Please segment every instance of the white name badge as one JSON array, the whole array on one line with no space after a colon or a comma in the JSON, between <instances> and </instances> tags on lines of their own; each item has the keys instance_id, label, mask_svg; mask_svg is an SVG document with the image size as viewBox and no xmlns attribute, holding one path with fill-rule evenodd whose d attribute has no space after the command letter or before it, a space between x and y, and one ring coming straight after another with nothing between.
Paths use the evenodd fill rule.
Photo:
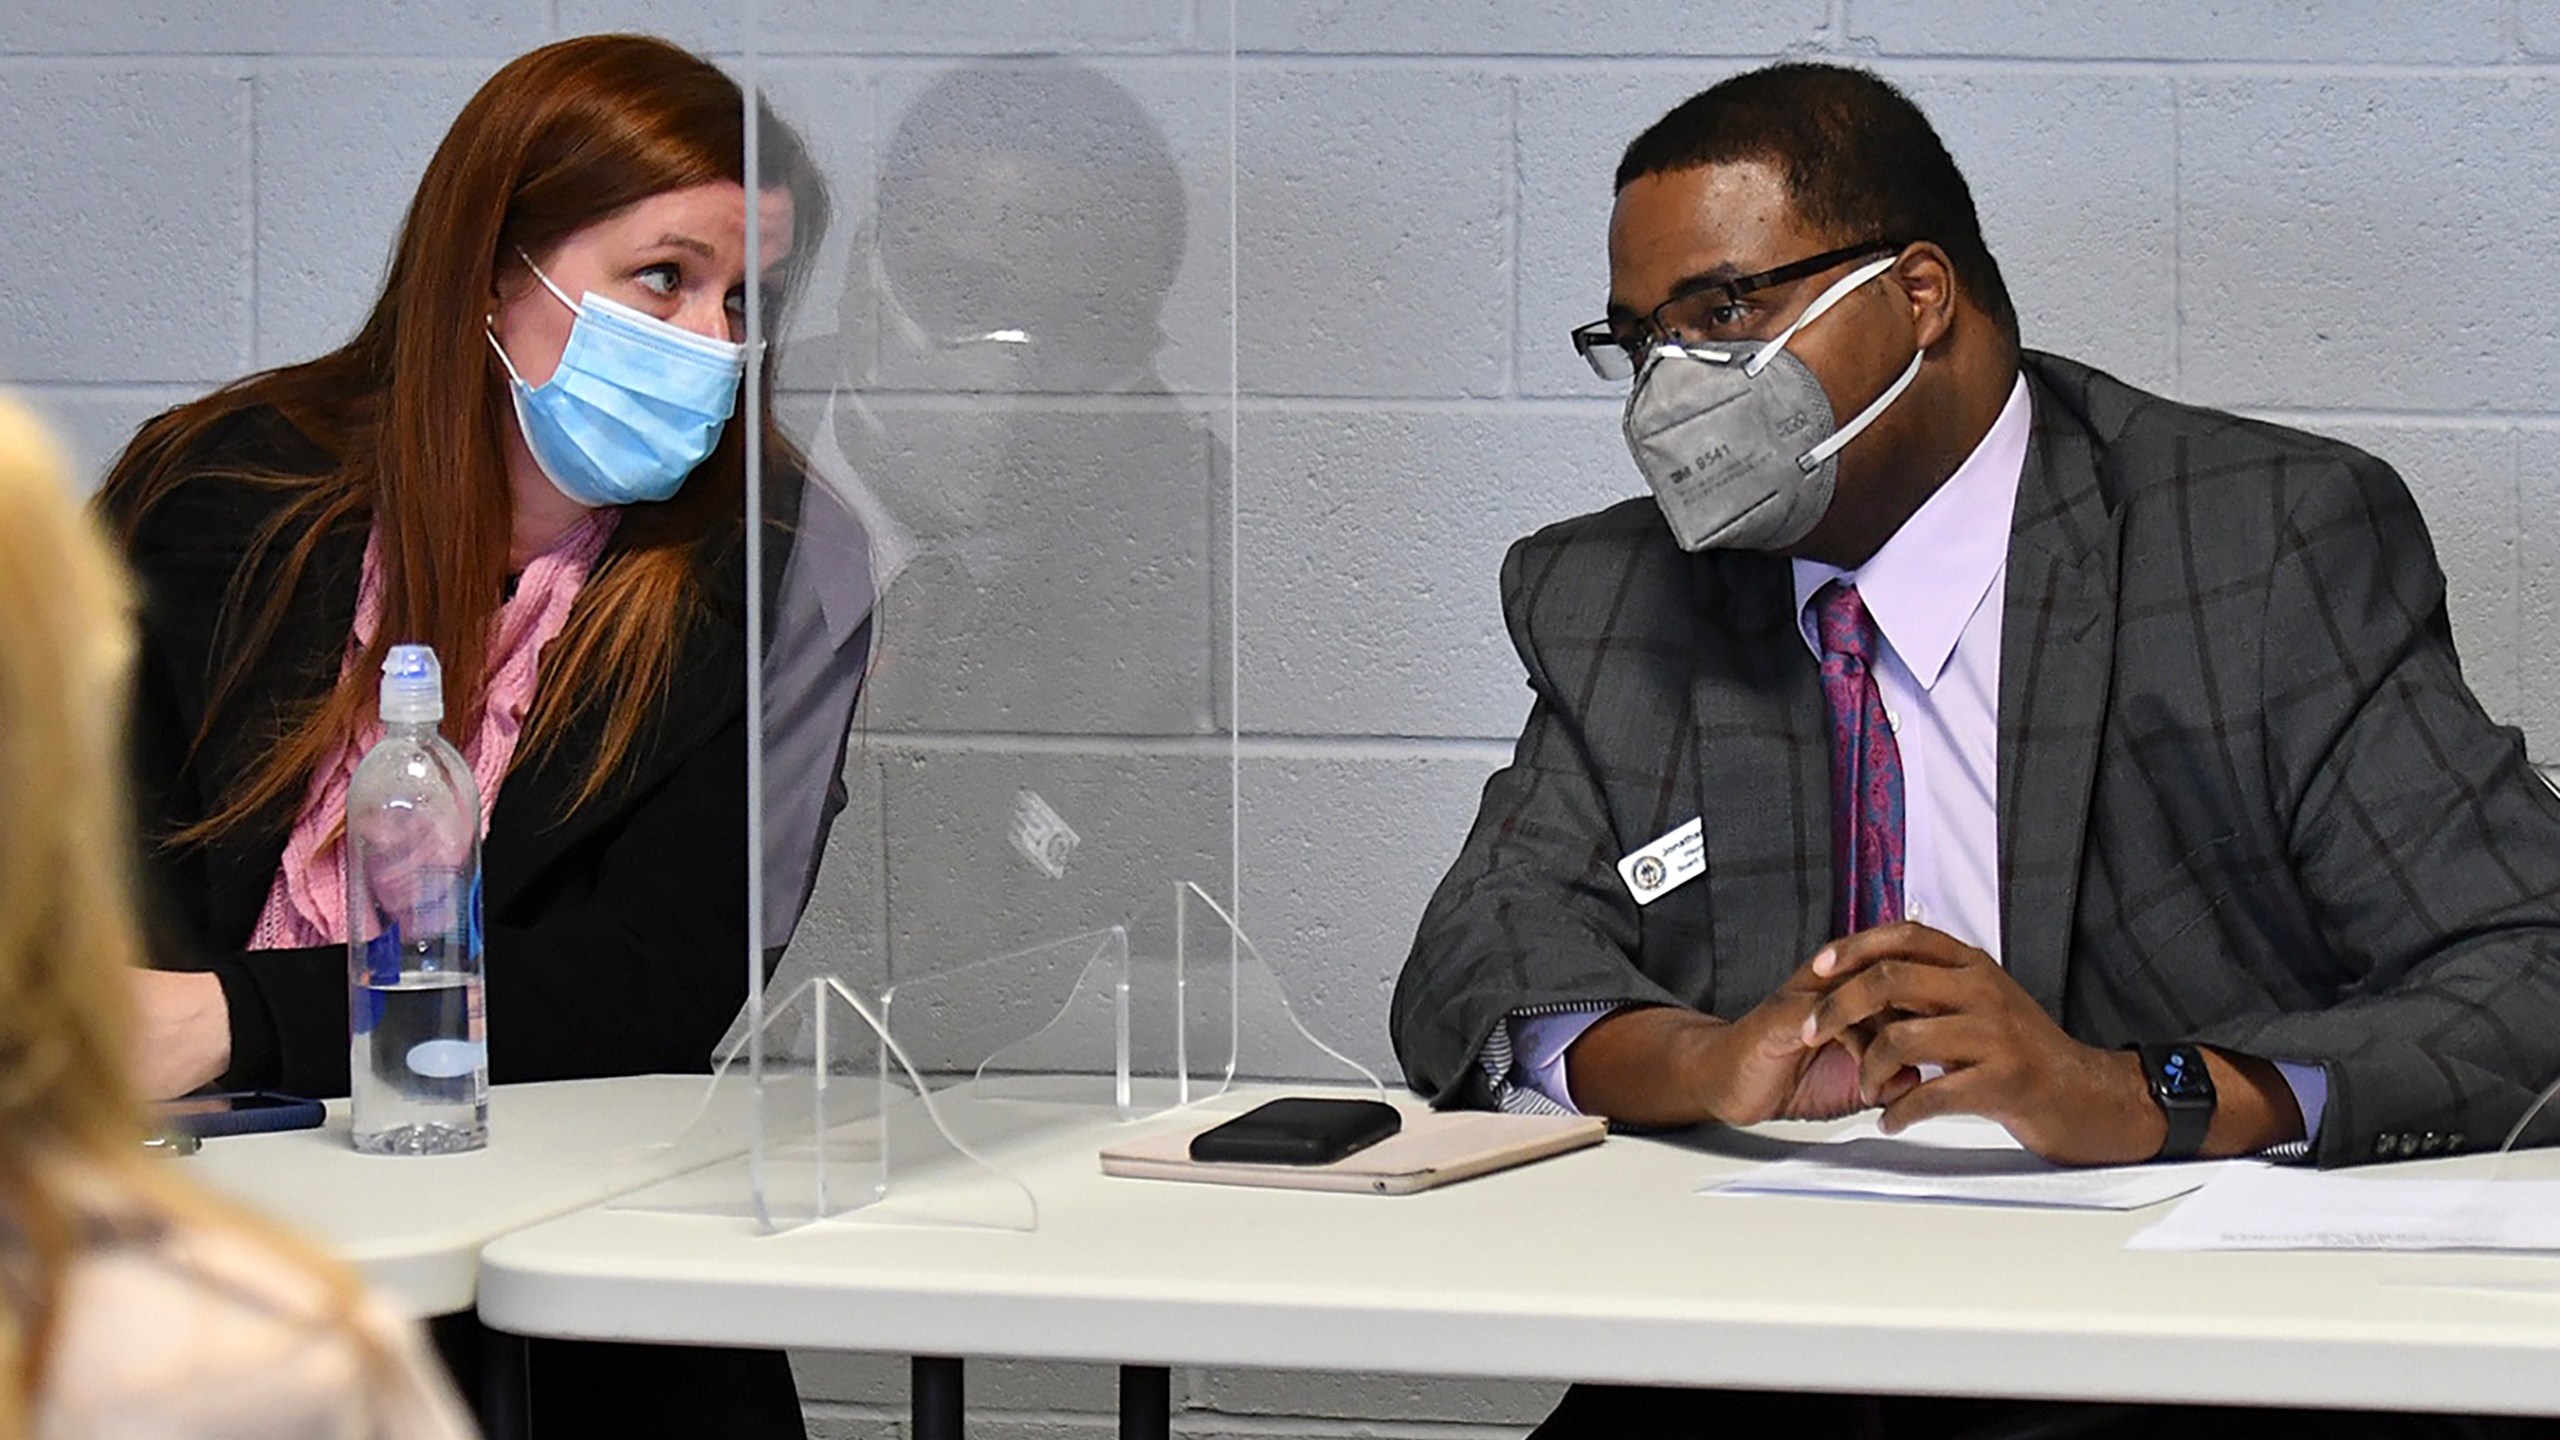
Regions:
<instances>
[{"instance_id":1,"label":"white name badge","mask_svg":"<svg viewBox=\"0 0 2560 1440\"><path fill-rule=\"evenodd\" d=\"M1648 904L1700 875L1705 869L1702 819L1694 819L1622 858L1616 865L1622 880L1639 905Z\"/></svg>"}]
</instances>

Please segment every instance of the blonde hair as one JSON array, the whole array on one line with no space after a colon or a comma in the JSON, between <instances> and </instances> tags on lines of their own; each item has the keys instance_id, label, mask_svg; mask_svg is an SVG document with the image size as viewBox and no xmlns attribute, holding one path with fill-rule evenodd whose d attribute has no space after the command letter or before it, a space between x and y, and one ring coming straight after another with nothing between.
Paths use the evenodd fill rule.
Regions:
<instances>
[{"instance_id":1,"label":"blonde hair","mask_svg":"<svg viewBox=\"0 0 2560 1440\"><path fill-rule=\"evenodd\" d=\"M252 1235L319 1282L324 1322L350 1315L359 1293L342 1268L188 1187L142 1149L146 1115L128 1069L128 972L145 958L132 890L135 844L126 794L126 706L135 649L134 586L97 524L72 496L66 455L31 410L0 392L0 1440L22 1440L29 1430L66 1272L82 1248L101 1193L128 1200L143 1218L209 1220Z\"/></svg>"},{"instance_id":2,"label":"blonde hair","mask_svg":"<svg viewBox=\"0 0 2560 1440\"><path fill-rule=\"evenodd\" d=\"M130 898L130 856L123 793L123 698L133 650L132 586L97 527L68 493L69 466L59 445L28 408L0 395L0 1220L8 1229L10 1304L0 1318L0 1438L23 1434L41 1371L62 1271L79 1239L72 1208L47 1183L43 1170L67 1155L128 1166L139 1153L141 1107L125 1065L125 971L141 960L142 948Z\"/></svg>"}]
</instances>

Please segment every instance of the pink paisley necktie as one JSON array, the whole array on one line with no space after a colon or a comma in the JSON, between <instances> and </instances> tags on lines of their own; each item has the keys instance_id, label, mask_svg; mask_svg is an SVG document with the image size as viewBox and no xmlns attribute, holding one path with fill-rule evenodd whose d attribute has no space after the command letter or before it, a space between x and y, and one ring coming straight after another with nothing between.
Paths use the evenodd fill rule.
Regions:
<instances>
[{"instance_id":1,"label":"pink paisley necktie","mask_svg":"<svg viewBox=\"0 0 2560 1440\"><path fill-rule=\"evenodd\" d=\"M1845 935L1901 919L1905 853L1904 785L1899 750L1871 669L1881 646L1878 629L1855 589L1836 581L1825 585L1813 599L1821 661L1821 677L1832 721L1833 863L1838 931Z\"/></svg>"}]
</instances>

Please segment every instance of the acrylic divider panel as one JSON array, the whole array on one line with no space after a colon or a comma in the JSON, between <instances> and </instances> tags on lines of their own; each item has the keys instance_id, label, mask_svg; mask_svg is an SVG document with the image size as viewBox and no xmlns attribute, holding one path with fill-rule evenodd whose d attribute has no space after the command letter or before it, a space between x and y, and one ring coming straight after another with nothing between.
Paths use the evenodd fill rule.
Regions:
<instances>
[{"instance_id":1,"label":"acrylic divider panel","mask_svg":"<svg viewBox=\"0 0 2560 1440\"><path fill-rule=\"evenodd\" d=\"M1126 1120L1211 1094L1243 1074L1377 1084L1298 1025L1285 998L1286 960L1232 923L1240 883L1235 645L1235 72L1227 8L1187 7L1162 31L1060 10L1016 15L995 32L967 7L774 3L749 10L735 67L762 113L746 130L764 281L747 295L754 423L750 830L757 857L748 1007L732 1030L709 1121L748 1143L680 1204L779 1224L916 1210L964 1224L1036 1224L1036 1203L1001 1173L1007 1145L1094 1107Z\"/></svg>"}]
</instances>

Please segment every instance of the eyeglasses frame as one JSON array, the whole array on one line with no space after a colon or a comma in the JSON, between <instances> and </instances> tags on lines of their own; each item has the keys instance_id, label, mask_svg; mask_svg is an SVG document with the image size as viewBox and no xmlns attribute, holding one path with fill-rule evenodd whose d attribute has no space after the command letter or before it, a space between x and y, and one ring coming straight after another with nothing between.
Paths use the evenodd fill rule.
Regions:
<instances>
[{"instance_id":1,"label":"eyeglasses frame","mask_svg":"<svg viewBox=\"0 0 2560 1440\"><path fill-rule=\"evenodd\" d=\"M1889 251L1900 251L1917 242L1879 239L1826 251L1756 273L1683 290L1666 299L1645 316L1646 349L1650 349L1666 332L1661 322L1663 312L1675 305L1694 304L1703 296L1713 296L1717 304L1730 303L1747 295L1810 277L1849 261ZM1629 378L1642 361L1629 353L1607 318L1576 327L1569 335L1576 351L1600 378L1614 380ZM1631 367L1627 375L1612 375L1596 355L1604 349L1616 351Z\"/></svg>"}]
</instances>

